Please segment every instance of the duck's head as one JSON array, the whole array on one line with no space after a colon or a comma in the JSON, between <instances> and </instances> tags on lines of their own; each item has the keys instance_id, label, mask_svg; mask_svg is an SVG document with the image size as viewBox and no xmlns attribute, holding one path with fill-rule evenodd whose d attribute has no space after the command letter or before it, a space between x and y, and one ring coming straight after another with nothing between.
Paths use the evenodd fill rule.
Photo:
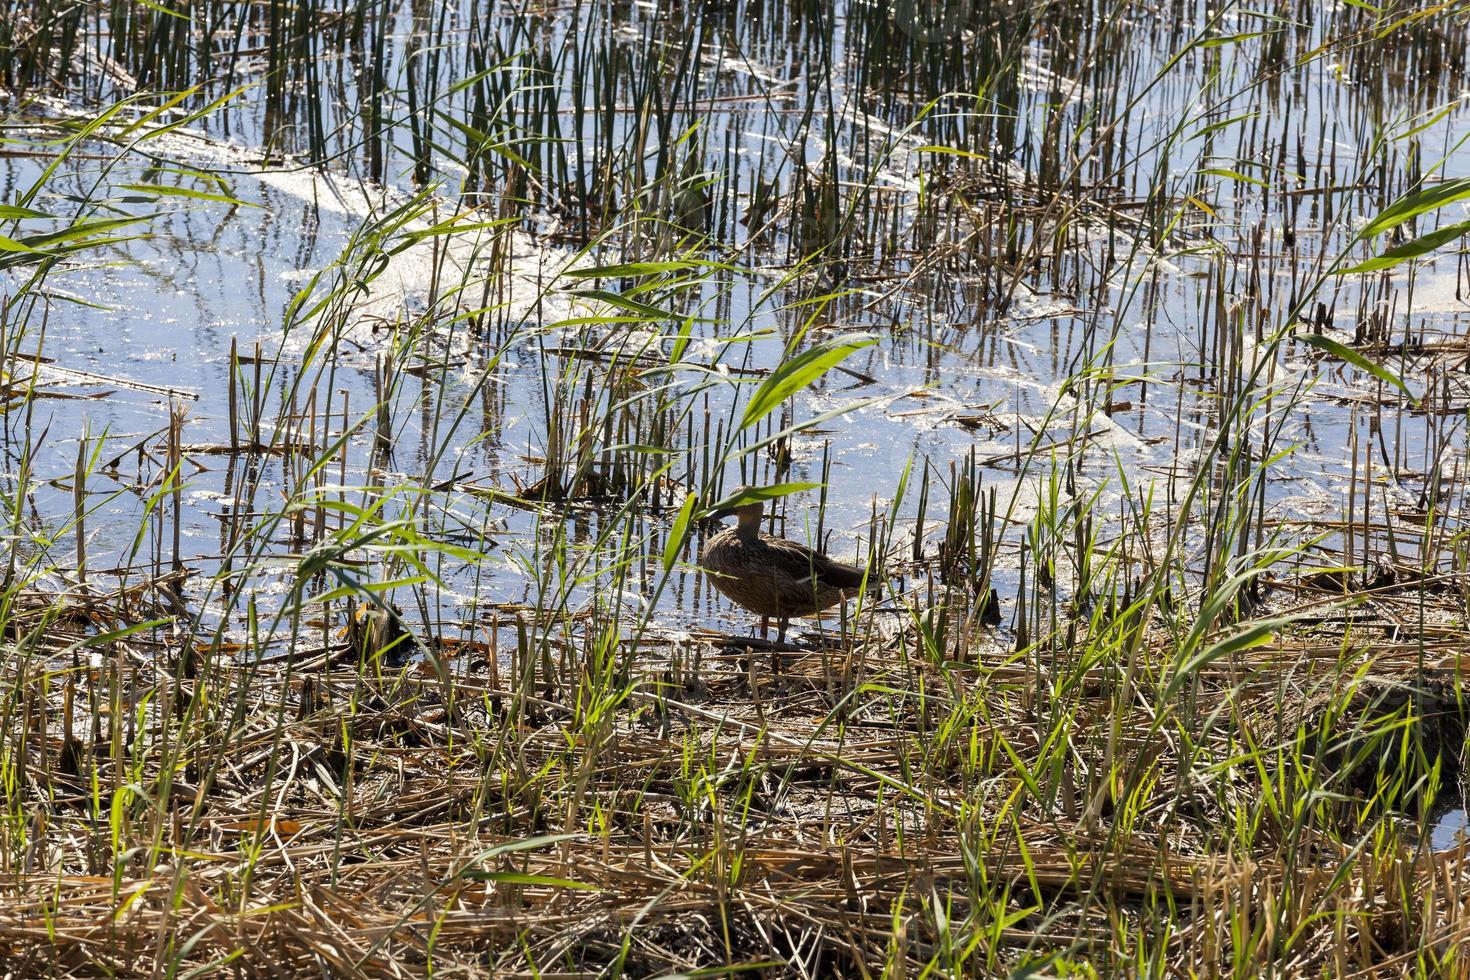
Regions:
<instances>
[{"instance_id":1,"label":"duck's head","mask_svg":"<svg viewBox=\"0 0 1470 980\"><path fill-rule=\"evenodd\" d=\"M737 517L738 527L742 532L753 533L757 532L763 516L764 498L756 495L759 491L752 486L743 485L728 496L712 506L710 516L714 519L722 519L733 515Z\"/></svg>"}]
</instances>

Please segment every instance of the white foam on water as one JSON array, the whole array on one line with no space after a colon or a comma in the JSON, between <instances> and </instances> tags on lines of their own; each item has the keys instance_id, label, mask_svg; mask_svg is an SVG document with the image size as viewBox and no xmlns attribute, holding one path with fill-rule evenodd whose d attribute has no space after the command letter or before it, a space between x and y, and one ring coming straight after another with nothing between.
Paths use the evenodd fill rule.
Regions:
<instances>
[{"instance_id":1,"label":"white foam on water","mask_svg":"<svg viewBox=\"0 0 1470 980\"><path fill-rule=\"evenodd\" d=\"M287 198L356 225L366 240L376 228L386 232L370 242L376 253L346 256L343 268L324 270L316 291L331 290L348 279L357 280L350 299L333 311L334 317L321 325L348 342L340 351L372 355L388 344L394 332L385 329L428 313L426 327L433 332L462 312L494 306L496 320L535 327L571 316L572 300L561 290L560 275L574 263L575 253L547 244L511 225L485 228L489 215L463 209L451 201L420 198L364 179L308 167L264 165L264 151L220 141L189 130L179 130L162 137L155 149L228 174L242 200ZM315 338L305 330L296 330L280 339L281 351L301 354ZM453 220L468 229L426 236L414 234ZM305 286L319 270L287 270L285 280ZM246 183L253 182L262 193L251 193ZM458 336L466 339L469 332L460 326Z\"/></svg>"}]
</instances>

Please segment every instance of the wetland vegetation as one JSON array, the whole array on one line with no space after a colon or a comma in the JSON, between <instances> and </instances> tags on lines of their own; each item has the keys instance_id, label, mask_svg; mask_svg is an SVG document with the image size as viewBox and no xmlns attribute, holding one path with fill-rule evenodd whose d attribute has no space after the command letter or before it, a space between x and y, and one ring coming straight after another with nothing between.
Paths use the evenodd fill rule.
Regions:
<instances>
[{"instance_id":1,"label":"wetland vegetation","mask_svg":"<svg viewBox=\"0 0 1470 980\"><path fill-rule=\"evenodd\" d=\"M1470 561L1466 459L1470 353L1470 3L1192 0L527 0L0 0L0 483L6 571L0 586L0 962L8 976L1470 976L1470 914L1465 807ZM698 555L740 485L760 488L769 530L867 572L853 600L772 640L699 573Z\"/></svg>"}]
</instances>

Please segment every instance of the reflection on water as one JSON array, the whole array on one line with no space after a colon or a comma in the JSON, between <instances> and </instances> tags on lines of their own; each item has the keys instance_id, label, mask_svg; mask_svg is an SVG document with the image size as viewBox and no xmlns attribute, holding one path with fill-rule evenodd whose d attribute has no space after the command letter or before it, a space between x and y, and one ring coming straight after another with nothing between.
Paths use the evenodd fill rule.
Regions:
<instances>
[{"instance_id":1,"label":"reflection on water","mask_svg":"<svg viewBox=\"0 0 1470 980\"><path fill-rule=\"evenodd\" d=\"M699 35L698 70L708 101L681 108L702 120L688 168L722 189L687 212L731 202L730 246L741 246L768 213L773 231L738 256L743 273L713 273L677 298L701 367L767 372L810 313L794 303L824 289L841 291L812 326L814 335L870 331L881 340L795 400L786 423L851 408L791 442L778 468L764 452L730 463L726 479L829 480L826 507L800 497L785 516L790 537L822 531L821 545L846 558L862 552L872 514L893 496L907 464L944 482L969 459L1008 505L996 576L1009 623L1022 528L1034 513L1041 467L1024 465L1033 446L1068 461L1064 503L1091 501L1103 521L1123 511L1120 488L1157 482L1164 506L1218 433L1222 410L1323 259L1348 246L1354 223L1333 216L1373 213L1390 191L1347 178L1382 164L1365 121L1420 110L1423 98L1352 64L1293 63L1271 44L1311 51L1334 36L1334 19L1305 20L1280 37L1258 39L1240 23L1242 41L1177 61L1161 84L1145 84L1179 43L1173 22L1143 18L1126 59L1134 81L1098 67L1062 33L1043 32L999 92L1012 112L999 116L950 101L931 117L918 112L922 85L951 85L942 60L896 82L870 54L878 26L865 11L838 19L823 86L808 21L720 16L721 34ZM431 238L404 253L339 328L331 356L308 361L310 324L282 330L298 290L361 245L356 236L412 193L420 162L390 140L369 168L394 189L260 169L209 138L168 145L164 161L216 170L245 207L161 198L137 202L120 191L115 211L159 211L147 234L50 276L42 384L59 394L106 397L38 402L48 437L36 465L48 479L71 471L79 434L106 439L103 467L88 485L94 569L139 562L136 533L159 477L158 448L171 397L186 409L184 443L214 447L228 441L229 343L266 366L246 365L266 418L300 418L309 401L327 436L340 433L382 397L375 378L381 354L412 325L427 331L388 397L394 454L375 467L373 426L353 428L338 479L349 485L434 488L423 520L490 553L472 569L449 562L428 616L453 622L465 600L526 601L535 587L527 567L548 527L523 511L486 504L483 492L536 486L556 401L577 399L573 352L603 344L609 328L554 324L604 307L578 306L552 278L587 233L588 202L610 208L615 188L594 188L596 148L634 138L629 112L580 114L589 94L575 59L546 59L544 85L562 126L580 119L581 138L520 147L560 181L523 192L569 202L560 212L529 210L518 242L493 270L479 253L447 272ZM1296 447L1260 491L1266 519L1333 518L1342 510L1350 445L1377 446L1393 477L1376 490L1375 506L1417 502L1460 430L1438 431L1439 415L1398 412L1388 429L1367 411L1362 375L1312 361L1306 349L1289 345L1269 375L1294 408L1273 421L1275 448ZM1468 309L1451 261L1381 278L1336 280L1318 325L1346 341L1378 330L1431 342L1463 336ZM207 574L218 566L242 478L249 513L268 511L292 491L289 462L269 456L236 473L223 456L191 455L180 560ZM765 298L811 225L817 165L828 163L872 223L811 278ZM696 481L708 428L728 425L750 385L730 384L699 395L687 432L672 434L671 500ZM1129 163L1112 172L1094 156L1067 180L1095 182L1067 224L1054 218L1066 184L1055 149L1100 137L1093 110L1119 111ZM271 121L247 98L200 124L213 136L308 150L307 129ZM660 595L657 623L745 626L744 618L703 601L700 582L679 580ZM609 15L608 44L628 54L678 26L637 5ZM488 294L443 298L435 278L490 282L507 269L547 288L533 303ZM300 550L284 523L248 589L268 596ZM324 130L348 141L336 118L359 101L348 73L333 72L337 93L320 106L289 104L287 112L325 111ZM39 176L44 158L0 157L0 188L10 200ZM158 158L127 154L105 179L117 189L158 179ZM483 196L447 161L441 161L443 213ZM913 492L897 515L904 534L932 538L945 515L939 493L919 529ZM60 520L73 507L70 489L52 482L34 495L42 521ZM54 178L49 202L84 196L98 176L93 165ZM475 338L455 316L478 306L518 329ZM1448 111L1417 138L1453 146L1465 130L1464 112ZM578 24L549 15L534 43L561 52ZM465 59L447 56L432 63L431 91L453 91ZM407 14L389 41L389 60L414 49L423 26ZM810 96L839 123L820 134L792 113ZM632 210L692 191L643 188L621 203ZM1248 140L1228 125L1245 105L1263 107ZM573 545L596 533L596 512L567 522ZM658 359L674 347L675 322L645 346ZM1461 375L1439 375L1449 405L1465 397ZM363 160L348 153L332 165L359 174ZM932 42L927 28L884 43ZM1140 214L1173 214L1169 227L1150 227ZM618 75L612 94L632 99L633 83ZM613 242L634 252L671 242ZM997 158L966 170L964 153ZM1452 154L1448 176L1470 168Z\"/></svg>"},{"instance_id":2,"label":"reflection on water","mask_svg":"<svg viewBox=\"0 0 1470 980\"><path fill-rule=\"evenodd\" d=\"M1459 847L1470 841L1470 816L1462 799L1453 798L1438 806L1430 821L1430 847L1436 851L1445 851Z\"/></svg>"}]
</instances>

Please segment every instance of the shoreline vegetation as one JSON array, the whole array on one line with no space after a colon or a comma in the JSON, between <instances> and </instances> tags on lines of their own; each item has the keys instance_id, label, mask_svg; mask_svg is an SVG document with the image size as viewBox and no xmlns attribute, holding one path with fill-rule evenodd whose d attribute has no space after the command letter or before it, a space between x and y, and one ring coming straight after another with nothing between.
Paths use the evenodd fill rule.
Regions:
<instances>
[{"instance_id":1,"label":"shoreline vegetation","mask_svg":"<svg viewBox=\"0 0 1470 980\"><path fill-rule=\"evenodd\" d=\"M1470 977L1466 667L1470 652L1470 507L1465 482L1470 310L1469 5L955 0L445 3L344 0L0 0L0 335L5 573L0 585L0 961L7 976ZM759 488L766 530L866 573L847 601L768 640L698 572L715 505L741 485Z\"/></svg>"}]
</instances>

